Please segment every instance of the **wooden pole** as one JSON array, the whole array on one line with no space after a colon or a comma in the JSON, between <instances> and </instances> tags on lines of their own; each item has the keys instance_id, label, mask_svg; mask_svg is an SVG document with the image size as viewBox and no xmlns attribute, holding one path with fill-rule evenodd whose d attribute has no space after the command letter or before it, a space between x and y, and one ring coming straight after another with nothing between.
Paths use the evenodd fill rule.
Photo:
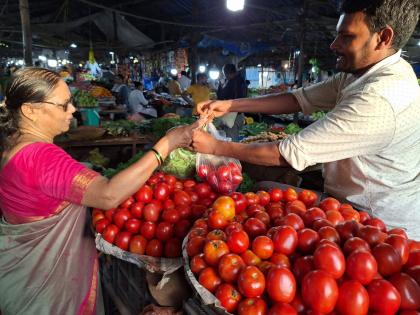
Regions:
<instances>
[{"instance_id":1,"label":"wooden pole","mask_svg":"<svg viewBox=\"0 0 420 315\"><path fill-rule=\"evenodd\" d=\"M304 46L305 39L306 23L305 19L306 19L307 4L307 0L302 0L302 6L303 8L302 13L299 17L300 27L300 43L299 48L300 52L298 62L298 68L297 75L298 83L298 87L302 87L303 83L303 79L304 59L304 52L305 44ZM296 113L295 112L293 121L294 123L298 123L298 113Z\"/></svg>"},{"instance_id":2,"label":"wooden pole","mask_svg":"<svg viewBox=\"0 0 420 315\"><path fill-rule=\"evenodd\" d=\"M19 6L21 19L22 31L23 53L25 64L27 66L32 66L32 37L31 33L30 20L29 7L28 0L19 0Z\"/></svg>"}]
</instances>

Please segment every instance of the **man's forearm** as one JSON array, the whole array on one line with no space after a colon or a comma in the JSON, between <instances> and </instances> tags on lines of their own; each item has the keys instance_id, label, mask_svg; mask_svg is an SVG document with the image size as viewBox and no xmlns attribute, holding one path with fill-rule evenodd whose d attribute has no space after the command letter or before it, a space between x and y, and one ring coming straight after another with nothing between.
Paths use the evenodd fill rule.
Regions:
<instances>
[{"instance_id":1,"label":"man's forearm","mask_svg":"<svg viewBox=\"0 0 420 315\"><path fill-rule=\"evenodd\" d=\"M271 166L287 166L289 165L285 159L281 155L277 143L250 144L246 144L230 142L226 142L220 141L220 145L216 146L216 155L233 157L239 160L258 165Z\"/></svg>"},{"instance_id":2,"label":"man's forearm","mask_svg":"<svg viewBox=\"0 0 420 315\"><path fill-rule=\"evenodd\" d=\"M286 114L293 113L301 111L301 108L296 98L290 93L286 93L284 94L275 94L254 98L238 99L232 100L231 112L247 112L252 113L275 114Z\"/></svg>"}]
</instances>

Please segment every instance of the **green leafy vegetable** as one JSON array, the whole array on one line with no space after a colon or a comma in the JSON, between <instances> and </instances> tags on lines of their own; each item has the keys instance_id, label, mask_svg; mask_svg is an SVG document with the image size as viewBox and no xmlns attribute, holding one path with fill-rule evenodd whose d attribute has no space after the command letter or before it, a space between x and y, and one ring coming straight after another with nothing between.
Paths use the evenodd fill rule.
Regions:
<instances>
[{"instance_id":1,"label":"green leafy vegetable","mask_svg":"<svg viewBox=\"0 0 420 315\"><path fill-rule=\"evenodd\" d=\"M316 112L315 112L311 114L311 118L315 120L318 120L326 116L326 113L323 111L318 111Z\"/></svg>"},{"instance_id":2,"label":"green leafy vegetable","mask_svg":"<svg viewBox=\"0 0 420 315\"><path fill-rule=\"evenodd\" d=\"M247 125L246 125L239 131L240 135L245 137L258 135L259 134L265 131L267 131L268 127L267 123L261 122L263 123L255 123Z\"/></svg>"},{"instance_id":3,"label":"green leafy vegetable","mask_svg":"<svg viewBox=\"0 0 420 315\"><path fill-rule=\"evenodd\" d=\"M93 108L98 106L96 98L94 97L88 92L81 90L77 90L72 94L75 103L78 108Z\"/></svg>"},{"instance_id":4,"label":"green leafy vegetable","mask_svg":"<svg viewBox=\"0 0 420 315\"><path fill-rule=\"evenodd\" d=\"M113 169L114 168L109 168L105 170L102 174L104 176L108 178L112 178L115 175L121 171L125 169L139 160L145 153L146 152L140 151L137 154L129 160L127 162L118 164L117 168Z\"/></svg>"},{"instance_id":5,"label":"green leafy vegetable","mask_svg":"<svg viewBox=\"0 0 420 315\"><path fill-rule=\"evenodd\" d=\"M184 178L191 177L195 171L196 165L196 153L190 151L182 148L180 148L171 152L167 159L165 161L161 168L163 172L168 173L180 178Z\"/></svg>"},{"instance_id":6,"label":"green leafy vegetable","mask_svg":"<svg viewBox=\"0 0 420 315\"><path fill-rule=\"evenodd\" d=\"M140 131L139 130L139 123L134 121L126 120L120 120L116 121L106 121L102 123L102 127L107 131L107 133L113 136L127 136L134 132Z\"/></svg>"},{"instance_id":7,"label":"green leafy vegetable","mask_svg":"<svg viewBox=\"0 0 420 315\"><path fill-rule=\"evenodd\" d=\"M290 123L289 126L288 124L284 131L287 134L295 134L301 131L303 129L301 128L300 128L298 124L294 123Z\"/></svg>"},{"instance_id":8,"label":"green leafy vegetable","mask_svg":"<svg viewBox=\"0 0 420 315\"><path fill-rule=\"evenodd\" d=\"M256 182L253 180L251 178L247 173L243 172L242 177L243 175L243 180L237 190L238 191L242 193L250 192L254 190Z\"/></svg>"}]
</instances>

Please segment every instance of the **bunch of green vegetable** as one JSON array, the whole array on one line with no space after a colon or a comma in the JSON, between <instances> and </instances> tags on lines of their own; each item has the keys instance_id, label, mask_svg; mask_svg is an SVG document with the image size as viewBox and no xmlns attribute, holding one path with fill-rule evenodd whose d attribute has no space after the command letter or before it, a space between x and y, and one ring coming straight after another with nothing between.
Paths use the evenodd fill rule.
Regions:
<instances>
[{"instance_id":1,"label":"bunch of green vegetable","mask_svg":"<svg viewBox=\"0 0 420 315\"><path fill-rule=\"evenodd\" d=\"M182 148L180 148L171 152L167 159L165 161L161 168L163 172L171 174L179 178L185 178L190 177L194 174L196 167L196 153L190 151Z\"/></svg>"},{"instance_id":2,"label":"bunch of green vegetable","mask_svg":"<svg viewBox=\"0 0 420 315\"><path fill-rule=\"evenodd\" d=\"M140 151L135 155L131 159L124 163L119 163L115 169L113 168L109 168L105 170L102 174L104 176L108 178L112 178L115 175L121 171L125 169L139 160L145 153L146 152Z\"/></svg>"},{"instance_id":3,"label":"bunch of green vegetable","mask_svg":"<svg viewBox=\"0 0 420 315\"><path fill-rule=\"evenodd\" d=\"M190 124L194 122L195 122L196 118L192 117L184 117L180 118L158 118L151 121L150 126L150 131L156 138L160 138L164 136L168 130L172 128L177 126Z\"/></svg>"},{"instance_id":4,"label":"bunch of green vegetable","mask_svg":"<svg viewBox=\"0 0 420 315\"><path fill-rule=\"evenodd\" d=\"M95 148L89 152L89 157L88 155L87 161L91 163L93 165L102 167L106 167L109 162L109 158L108 158L104 156L100 153L99 148Z\"/></svg>"},{"instance_id":5,"label":"bunch of green vegetable","mask_svg":"<svg viewBox=\"0 0 420 315\"><path fill-rule=\"evenodd\" d=\"M97 101L95 97L94 97L88 92L81 90L76 90L72 95L76 106L79 108L92 108L97 107Z\"/></svg>"},{"instance_id":6,"label":"bunch of green vegetable","mask_svg":"<svg viewBox=\"0 0 420 315\"><path fill-rule=\"evenodd\" d=\"M326 113L323 111L317 111L311 114L311 118L315 120L318 120L326 116Z\"/></svg>"},{"instance_id":7,"label":"bunch of green vegetable","mask_svg":"<svg viewBox=\"0 0 420 315\"><path fill-rule=\"evenodd\" d=\"M128 120L120 120L116 121L106 121L102 123L102 128L104 128L108 134L112 135L113 136L129 136L131 133L139 131L139 123L134 121Z\"/></svg>"},{"instance_id":8,"label":"bunch of green vegetable","mask_svg":"<svg viewBox=\"0 0 420 315\"><path fill-rule=\"evenodd\" d=\"M294 123L290 123L289 126L288 124L284 131L287 134L295 134L301 131L303 129L301 128L300 128L298 124Z\"/></svg>"},{"instance_id":9,"label":"bunch of green vegetable","mask_svg":"<svg viewBox=\"0 0 420 315\"><path fill-rule=\"evenodd\" d=\"M266 131L267 131L268 127L267 123L262 122L260 123L255 123L247 125L246 125L239 131L240 135L246 137L250 136L254 136Z\"/></svg>"},{"instance_id":10,"label":"bunch of green vegetable","mask_svg":"<svg viewBox=\"0 0 420 315\"><path fill-rule=\"evenodd\" d=\"M245 172L242 173L243 179L240 185L237 189L238 192L244 193L253 191L256 183L254 180L252 180L250 176Z\"/></svg>"}]
</instances>

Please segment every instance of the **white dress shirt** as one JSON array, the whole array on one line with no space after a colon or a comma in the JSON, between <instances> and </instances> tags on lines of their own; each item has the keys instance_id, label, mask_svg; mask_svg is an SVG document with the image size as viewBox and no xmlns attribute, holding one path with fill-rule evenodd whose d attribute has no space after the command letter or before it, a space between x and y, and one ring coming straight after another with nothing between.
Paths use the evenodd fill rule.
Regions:
<instances>
[{"instance_id":1,"label":"white dress shirt","mask_svg":"<svg viewBox=\"0 0 420 315\"><path fill-rule=\"evenodd\" d=\"M420 240L420 89L412 67L400 57L401 51L381 61L359 78L351 74L340 73L329 79L316 85L294 91L294 93L305 115L320 109L331 110L325 117L306 128L299 133L280 142L279 149L282 156L296 169L300 170L317 163L324 163L323 174L325 181L324 191L339 199L351 203L358 209L367 210L370 214L383 220L389 228L400 227L407 229L409 237Z\"/></svg>"},{"instance_id":2,"label":"white dress shirt","mask_svg":"<svg viewBox=\"0 0 420 315\"><path fill-rule=\"evenodd\" d=\"M183 75L178 79L178 81L181 87L182 91L185 91L191 84L191 79L190 79L187 77Z\"/></svg>"},{"instance_id":3,"label":"white dress shirt","mask_svg":"<svg viewBox=\"0 0 420 315\"><path fill-rule=\"evenodd\" d=\"M138 90L139 89L134 89L134 90L130 92L128 100L129 102L129 108L131 113L135 113L146 114L150 115L154 117L157 117L157 110L151 107L146 107L147 104L148 106L148 102L145 98L142 91Z\"/></svg>"}]
</instances>

